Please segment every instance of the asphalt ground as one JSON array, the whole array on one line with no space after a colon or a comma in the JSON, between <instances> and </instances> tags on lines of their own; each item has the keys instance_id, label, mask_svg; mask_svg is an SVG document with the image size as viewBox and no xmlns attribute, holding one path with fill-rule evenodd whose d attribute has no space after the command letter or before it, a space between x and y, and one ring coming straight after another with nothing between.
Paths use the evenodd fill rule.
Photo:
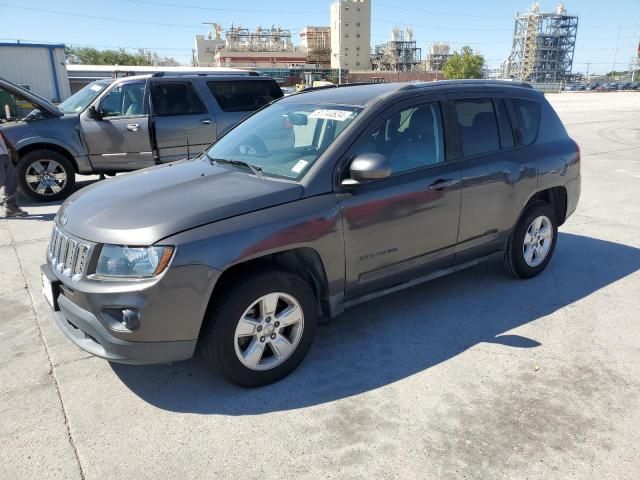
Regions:
<instances>
[{"instance_id":1,"label":"asphalt ground","mask_svg":"<svg viewBox=\"0 0 640 480\"><path fill-rule=\"evenodd\" d=\"M92 357L72 345L58 330L40 290L40 270L57 205L25 205L32 217L0 221L0 479L60 479L345 478L638 479L640 474L640 92L579 95L561 94L548 97L581 147L583 191L578 210L561 229L554 258L544 273L528 281L513 280L492 262L350 309L329 325L321 327L307 359L291 376L276 384L251 391L232 386L194 361L158 366L123 366Z\"/></svg>"}]
</instances>

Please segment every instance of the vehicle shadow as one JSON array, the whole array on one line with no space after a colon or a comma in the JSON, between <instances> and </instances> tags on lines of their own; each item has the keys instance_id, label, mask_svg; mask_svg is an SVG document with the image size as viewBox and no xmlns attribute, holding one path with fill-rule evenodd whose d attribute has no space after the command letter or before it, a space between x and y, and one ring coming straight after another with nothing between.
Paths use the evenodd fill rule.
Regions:
<instances>
[{"instance_id":1,"label":"vehicle shadow","mask_svg":"<svg viewBox=\"0 0 640 480\"><path fill-rule=\"evenodd\" d=\"M27 207L54 206L60 206L65 200L65 199L49 202L40 202L32 200L20 193L18 198L20 207ZM92 184L98 181L98 177L86 180L76 181L73 190L70 194L72 194L83 188ZM39 217L37 215L29 215L31 219ZM49 219L53 219L53 215L52 217Z\"/></svg>"},{"instance_id":2,"label":"vehicle shadow","mask_svg":"<svg viewBox=\"0 0 640 480\"><path fill-rule=\"evenodd\" d=\"M307 407L359 394L403 379L447 360L480 343L497 343L509 348L535 348L541 344L536 340L508 333L513 329L555 312L640 269L640 249L617 243L572 234L560 233L555 256L544 273L533 279L521 281L510 278L494 263L489 263L352 308L318 331L309 355L296 371L278 383L255 389L244 389L229 384L218 374L211 372L195 360L160 366L133 366L112 364L113 371L137 395L154 406L171 411L205 414L248 415Z\"/></svg>"}]
</instances>

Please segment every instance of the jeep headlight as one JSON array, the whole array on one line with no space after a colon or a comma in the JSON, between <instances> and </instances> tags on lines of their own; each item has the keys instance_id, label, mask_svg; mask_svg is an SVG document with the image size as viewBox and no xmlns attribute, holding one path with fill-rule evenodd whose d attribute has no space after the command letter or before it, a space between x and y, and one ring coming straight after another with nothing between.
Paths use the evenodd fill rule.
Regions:
<instances>
[{"instance_id":1,"label":"jeep headlight","mask_svg":"<svg viewBox=\"0 0 640 480\"><path fill-rule=\"evenodd\" d=\"M96 274L104 276L119 277L152 277L162 272L168 264L174 251L174 247L165 246L134 247L104 244L101 250L96 269Z\"/></svg>"}]
</instances>

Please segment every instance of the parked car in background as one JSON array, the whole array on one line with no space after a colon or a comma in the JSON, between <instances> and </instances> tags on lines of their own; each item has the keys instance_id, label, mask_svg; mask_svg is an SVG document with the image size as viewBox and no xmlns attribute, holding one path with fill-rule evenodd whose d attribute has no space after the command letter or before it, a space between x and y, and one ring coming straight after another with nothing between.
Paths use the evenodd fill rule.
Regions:
<instances>
[{"instance_id":1,"label":"parked car in background","mask_svg":"<svg viewBox=\"0 0 640 480\"><path fill-rule=\"evenodd\" d=\"M604 89L606 91L614 91L618 90L618 83L614 83L616 82L612 83L609 83L605 84Z\"/></svg>"},{"instance_id":2,"label":"parked car in background","mask_svg":"<svg viewBox=\"0 0 640 480\"><path fill-rule=\"evenodd\" d=\"M251 113L283 95L275 80L247 71L229 69L211 74L181 73L147 75L94 81L57 106L15 85L0 79L0 88L19 98L25 98L36 108L26 116L0 125L3 132L20 153L17 165L21 191L36 201L50 201L66 197L72 191L76 174L111 174L138 169L197 155L218 137Z\"/></svg>"},{"instance_id":3,"label":"parked car in background","mask_svg":"<svg viewBox=\"0 0 640 480\"><path fill-rule=\"evenodd\" d=\"M256 386L276 381L295 369L310 348L319 316L335 317L345 308L491 259L501 259L508 272L521 279L541 274L554 254L559 227L575 211L580 193L580 152L544 95L526 84L481 80L416 83L384 83L320 89L281 98L242 122L195 159L158 166L87 187L70 197L58 210L43 272L43 290L58 326L71 341L88 352L111 361L129 363L169 362L190 358L199 342L204 358L239 385Z\"/></svg>"},{"instance_id":4,"label":"parked car in background","mask_svg":"<svg viewBox=\"0 0 640 480\"><path fill-rule=\"evenodd\" d=\"M629 89L632 90L638 90L638 89L640 86L640 84L636 82L631 82L629 86Z\"/></svg>"}]
</instances>

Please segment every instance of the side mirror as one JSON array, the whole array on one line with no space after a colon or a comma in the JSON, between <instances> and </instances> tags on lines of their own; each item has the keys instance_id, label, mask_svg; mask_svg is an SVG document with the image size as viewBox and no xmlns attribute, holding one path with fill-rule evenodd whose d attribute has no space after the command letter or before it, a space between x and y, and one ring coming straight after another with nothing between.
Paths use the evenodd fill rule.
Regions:
<instances>
[{"instance_id":1,"label":"side mirror","mask_svg":"<svg viewBox=\"0 0 640 480\"><path fill-rule=\"evenodd\" d=\"M371 181L385 178L391 176L391 167L388 158L381 154L373 153L366 153L357 156L352 162L350 168L350 178L343 181L343 185L352 185L355 183L365 183Z\"/></svg>"},{"instance_id":2,"label":"side mirror","mask_svg":"<svg viewBox=\"0 0 640 480\"><path fill-rule=\"evenodd\" d=\"M89 117L90 118L94 120L102 120L102 115L93 105L88 108L87 112Z\"/></svg>"}]
</instances>

